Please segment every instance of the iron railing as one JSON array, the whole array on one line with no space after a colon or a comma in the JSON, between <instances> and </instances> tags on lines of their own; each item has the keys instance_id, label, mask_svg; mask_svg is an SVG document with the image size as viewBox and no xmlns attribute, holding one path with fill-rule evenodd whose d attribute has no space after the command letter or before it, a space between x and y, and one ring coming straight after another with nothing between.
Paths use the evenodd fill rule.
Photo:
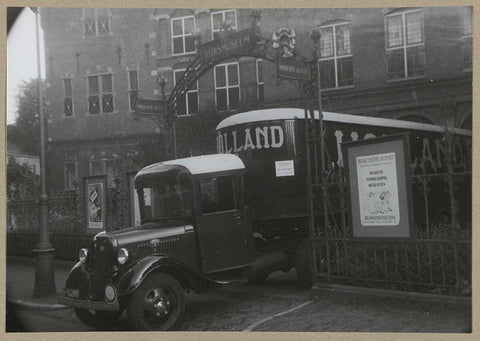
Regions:
<instances>
[{"instance_id":1,"label":"iron railing","mask_svg":"<svg viewBox=\"0 0 480 341\"><path fill-rule=\"evenodd\" d=\"M464 164L460 167L454 167L454 155L448 153L448 143L452 143L453 135L447 131L442 139L446 151L443 168L427 172L424 159L419 168L411 167L411 182L414 204L415 236L407 241L364 240L352 238L353 234L349 216L350 194L346 175L343 168L335 166L323 175L324 182L312 181L315 212L321 212L324 203L327 207L328 215L316 215L313 238L316 282L357 285L362 286L453 295L471 295L471 267L472 263L471 248L472 219L471 210L471 166Z\"/></svg>"},{"instance_id":2,"label":"iron railing","mask_svg":"<svg viewBox=\"0 0 480 341\"><path fill-rule=\"evenodd\" d=\"M48 197L48 222L49 232L56 233L80 234L85 233L85 216L83 199L79 193L75 191L70 191L60 194L53 194ZM7 200L7 232L16 232L21 231L26 233L38 231L39 221L39 207L38 198L28 198L20 200ZM115 230L130 226L131 219L130 204L131 199L127 191L108 188L107 199L107 209L106 207L108 230Z\"/></svg>"}]
</instances>

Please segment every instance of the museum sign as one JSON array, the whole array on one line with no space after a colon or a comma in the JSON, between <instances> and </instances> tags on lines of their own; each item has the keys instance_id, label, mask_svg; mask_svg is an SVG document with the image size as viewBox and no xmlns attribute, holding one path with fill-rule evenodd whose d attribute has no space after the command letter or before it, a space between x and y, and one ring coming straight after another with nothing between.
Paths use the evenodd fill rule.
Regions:
<instances>
[{"instance_id":1,"label":"museum sign","mask_svg":"<svg viewBox=\"0 0 480 341\"><path fill-rule=\"evenodd\" d=\"M136 114L140 115L157 114L166 114L166 101L161 100L151 99L138 98L135 103L135 110Z\"/></svg>"},{"instance_id":2,"label":"museum sign","mask_svg":"<svg viewBox=\"0 0 480 341\"><path fill-rule=\"evenodd\" d=\"M200 60L204 63L213 63L227 59L232 56L246 54L254 48L256 43L255 38L255 33L253 29L249 28L229 35L227 37L206 43L199 46L198 51Z\"/></svg>"},{"instance_id":3,"label":"museum sign","mask_svg":"<svg viewBox=\"0 0 480 341\"><path fill-rule=\"evenodd\" d=\"M277 73L278 77L300 80L309 81L311 80L310 63L302 61L283 58L277 58Z\"/></svg>"}]
</instances>

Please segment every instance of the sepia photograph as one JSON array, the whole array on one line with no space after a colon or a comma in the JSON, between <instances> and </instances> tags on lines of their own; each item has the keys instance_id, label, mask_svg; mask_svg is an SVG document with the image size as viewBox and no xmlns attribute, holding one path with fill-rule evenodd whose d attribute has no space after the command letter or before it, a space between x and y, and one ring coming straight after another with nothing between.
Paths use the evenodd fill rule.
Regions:
<instances>
[{"instance_id":1,"label":"sepia photograph","mask_svg":"<svg viewBox=\"0 0 480 341\"><path fill-rule=\"evenodd\" d=\"M63 332L124 332L132 337L136 331L230 332L445 333L469 336L479 323L472 319L472 109L474 6L467 2L440 6L356 8L354 1L350 7L254 8L176 8L110 8L99 3L85 7L6 7L7 21L6 57L5 266L5 335Z\"/></svg>"}]
</instances>

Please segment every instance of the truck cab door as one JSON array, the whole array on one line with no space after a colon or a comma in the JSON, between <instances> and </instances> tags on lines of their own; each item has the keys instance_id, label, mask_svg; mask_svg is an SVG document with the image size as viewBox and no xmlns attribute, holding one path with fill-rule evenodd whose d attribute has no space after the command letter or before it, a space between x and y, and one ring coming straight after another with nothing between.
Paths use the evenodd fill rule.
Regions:
<instances>
[{"instance_id":1,"label":"truck cab door","mask_svg":"<svg viewBox=\"0 0 480 341\"><path fill-rule=\"evenodd\" d=\"M205 177L198 180L201 211L198 232L203 272L208 273L243 267L252 264L255 258L251 225L244 203L243 194L244 188L242 174L231 174Z\"/></svg>"}]
</instances>

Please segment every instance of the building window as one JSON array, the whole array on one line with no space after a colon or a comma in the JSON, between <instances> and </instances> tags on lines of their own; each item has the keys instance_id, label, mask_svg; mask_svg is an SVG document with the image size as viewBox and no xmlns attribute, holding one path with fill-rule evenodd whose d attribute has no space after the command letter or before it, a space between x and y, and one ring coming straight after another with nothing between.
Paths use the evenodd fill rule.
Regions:
<instances>
[{"instance_id":1,"label":"building window","mask_svg":"<svg viewBox=\"0 0 480 341\"><path fill-rule=\"evenodd\" d=\"M234 8L230 10L216 11L211 14L212 34L212 39L218 39L219 31L223 28L227 30L231 30L236 31L237 27L236 10Z\"/></svg>"},{"instance_id":2,"label":"building window","mask_svg":"<svg viewBox=\"0 0 480 341\"><path fill-rule=\"evenodd\" d=\"M264 83L263 64L263 60L261 59L257 59L256 62L256 69L257 89L257 95L258 103L263 103L264 101Z\"/></svg>"},{"instance_id":3,"label":"building window","mask_svg":"<svg viewBox=\"0 0 480 341\"><path fill-rule=\"evenodd\" d=\"M473 7L467 7L463 9L463 23L464 25L462 53L463 57L463 71L472 71L472 58L473 50L472 52L473 34Z\"/></svg>"},{"instance_id":4,"label":"building window","mask_svg":"<svg viewBox=\"0 0 480 341\"><path fill-rule=\"evenodd\" d=\"M112 188L116 187L115 181L116 177L115 174L114 161L112 160L91 160L90 163L90 175L107 175L107 184L108 188Z\"/></svg>"},{"instance_id":5,"label":"building window","mask_svg":"<svg viewBox=\"0 0 480 341\"><path fill-rule=\"evenodd\" d=\"M85 36L94 36L107 35L111 32L110 21L110 14L108 8L87 8L89 9L84 9L83 14L84 32Z\"/></svg>"},{"instance_id":6,"label":"building window","mask_svg":"<svg viewBox=\"0 0 480 341\"><path fill-rule=\"evenodd\" d=\"M216 102L217 110L228 110L237 109L239 105L240 99L239 65L237 61L232 63L229 63L217 65L214 69Z\"/></svg>"},{"instance_id":7,"label":"building window","mask_svg":"<svg viewBox=\"0 0 480 341\"><path fill-rule=\"evenodd\" d=\"M390 14L385 17L387 79L392 80L421 77L425 76L425 54L424 35L423 10L411 10L398 13Z\"/></svg>"},{"instance_id":8,"label":"building window","mask_svg":"<svg viewBox=\"0 0 480 341\"><path fill-rule=\"evenodd\" d=\"M176 18L171 20L173 55L177 55L195 52L195 38L193 34L194 29L195 25L195 21L194 16L190 16L186 17Z\"/></svg>"},{"instance_id":9,"label":"building window","mask_svg":"<svg viewBox=\"0 0 480 341\"><path fill-rule=\"evenodd\" d=\"M136 102L137 98L138 100L139 91L138 70L128 70L128 84L129 88L128 92L129 104L129 108L131 111L135 110Z\"/></svg>"},{"instance_id":10,"label":"building window","mask_svg":"<svg viewBox=\"0 0 480 341\"><path fill-rule=\"evenodd\" d=\"M64 165L64 171L65 189L67 190L71 190L76 188L76 184L78 176L77 173L77 166L76 162L65 162Z\"/></svg>"},{"instance_id":11,"label":"building window","mask_svg":"<svg viewBox=\"0 0 480 341\"><path fill-rule=\"evenodd\" d=\"M113 112L114 108L113 93L113 76L110 72L109 74L87 76L87 83L88 103L89 113L92 114L106 113Z\"/></svg>"},{"instance_id":12,"label":"building window","mask_svg":"<svg viewBox=\"0 0 480 341\"><path fill-rule=\"evenodd\" d=\"M350 36L350 23L343 23L320 26L321 35L320 44L320 56L319 63L321 84L321 88L325 89L349 86L353 86L353 59L351 51Z\"/></svg>"},{"instance_id":13,"label":"building window","mask_svg":"<svg viewBox=\"0 0 480 341\"><path fill-rule=\"evenodd\" d=\"M73 96L72 79L70 78L65 78L64 80L63 78L64 92L64 116L69 117L73 116L74 112L73 107Z\"/></svg>"},{"instance_id":14,"label":"building window","mask_svg":"<svg viewBox=\"0 0 480 341\"><path fill-rule=\"evenodd\" d=\"M177 109L178 115L189 115L198 113L199 101L198 84L197 80L184 94L177 105ZM181 70L174 70L174 81L176 85L185 72L185 68Z\"/></svg>"}]
</instances>

